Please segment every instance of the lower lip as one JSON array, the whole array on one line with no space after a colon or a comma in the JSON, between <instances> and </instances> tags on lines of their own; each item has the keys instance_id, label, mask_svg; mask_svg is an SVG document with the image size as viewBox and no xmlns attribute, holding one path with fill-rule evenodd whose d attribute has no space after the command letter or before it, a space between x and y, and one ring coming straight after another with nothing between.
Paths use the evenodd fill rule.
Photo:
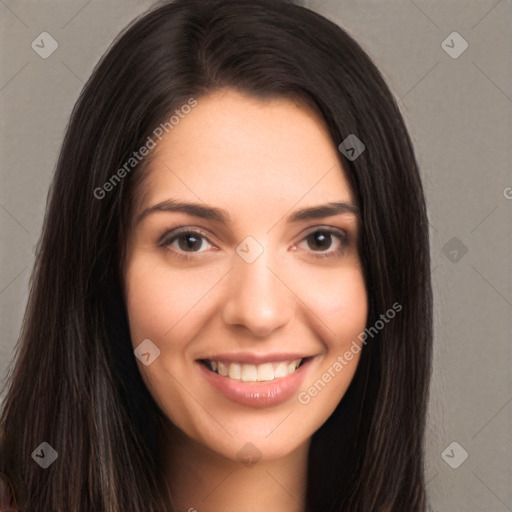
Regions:
<instances>
[{"instance_id":1,"label":"lower lip","mask_svg":"<svg viewBox=\"0 0 512 512\"><path fill-rule=\"evenodd\" d=\"M215 388L221 392L229 399L239 404L257 408L261 408L278 405L290 399L297 391L304 379L315 357L311 357L290 375L272 381L260 382L245 382L228 378L218 374L208 369L204 364L197 362L207 381Z\"/></svg>"}]
</instances>

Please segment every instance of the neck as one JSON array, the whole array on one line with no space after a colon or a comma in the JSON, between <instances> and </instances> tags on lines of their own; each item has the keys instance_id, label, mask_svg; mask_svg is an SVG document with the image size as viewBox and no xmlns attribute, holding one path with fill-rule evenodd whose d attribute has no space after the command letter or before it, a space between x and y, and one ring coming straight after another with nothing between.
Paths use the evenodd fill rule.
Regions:
<instances>
[{"instance_id":1,"label":"neck","mask_svg":"<svg viewBox=\"0 0 512 512\"><path fill-rule=\"evenodd\" d=\"M305 506L308 455L310 440L282 458L274 460L261 460L252 465L229 459L213 451L190 438L174 426L170 426L164 437L165 462L163 470L172 496L174 510L181 512L250 512L304 512Z\"/></svg>"}]
</instances>

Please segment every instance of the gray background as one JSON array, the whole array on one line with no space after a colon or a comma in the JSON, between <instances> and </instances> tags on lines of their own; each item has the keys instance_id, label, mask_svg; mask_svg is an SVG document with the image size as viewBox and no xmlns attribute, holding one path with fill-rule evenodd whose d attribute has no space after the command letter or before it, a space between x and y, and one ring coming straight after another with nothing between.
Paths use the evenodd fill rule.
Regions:
<instances>
[{"instance_id":1,"label":"gray background","mask_svg":"<svg viewBox=\"0 0 512 512\"><path fill-rule=\"evenodd\" d=\"M397 98L414 142L426 192L431 224L432 273L435 296L435 355L427 438L428 490L434 512L512 512L512 257L512 175L511 171L512 109L512 8L510 0L468 1L306 0L305 5L332 19L350 33L375 61ZM0 271L0 379L4 379L13 356L26 302L28 282L34 259L33 249L41 230L47 192L71 109L92 69L118 32L132 19L152 4L148 1L26 1L0 0L1 69L0 74L0 154L1 168L0 215L1 262ZM48 59L42 59L30 45L43 30L50 33L60 46ZM470 46L455 59L443 49L442 42L455 30ZM451 467L460 462L464 449L469 457L456 469ZM461 41L446 41L457 52Z\"/></svg>"}]
</instances>

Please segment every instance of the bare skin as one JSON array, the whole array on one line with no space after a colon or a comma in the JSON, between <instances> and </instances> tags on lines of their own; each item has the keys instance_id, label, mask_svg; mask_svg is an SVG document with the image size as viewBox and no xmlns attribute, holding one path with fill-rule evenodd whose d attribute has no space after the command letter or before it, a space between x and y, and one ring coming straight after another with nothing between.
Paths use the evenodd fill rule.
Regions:
<instances>
[{"instance_id":1,"label":"bare skin","mask_svg":"<svg viewBox=\"0 0 512 512\"><path fill-rule=\"evenodd\" d=\"M354 204L354 198L327 129L314 112L287 99L260 100L228 89L199 98L197 106L157 145L142 199L136 207L135 219L147 208L170 199L209 205L226 210L232 222L226 224L179 211L154 211L133 224L125 268L126 302L133 348L148 338L161 352L149 366L137 361L145 384L170 423L161 445L166 461L164 470L177 510L194 512L300 512L304 510L308 451L313 433L327 420L346 392L358 364L358 353L337 372L332 366L349 348L366 326L367 294L355 242L360 228L356 213L348 212L290 222L288 218L300 209L337 201ZM230 353L241 351L259 354L290 352L314 356L299 390L282 404L259 408L233 402L207 381L197 360L219 352ZM263 252L249 264L235 249L249 236L261 246ZM257 463L250 465L239 455L253 446L257 448ZM319 392L303 394L327 372L331 377ZM195 232L192 249L187 243L187 234L176 238L178 226Z\"/></svg>"}]
</instances>

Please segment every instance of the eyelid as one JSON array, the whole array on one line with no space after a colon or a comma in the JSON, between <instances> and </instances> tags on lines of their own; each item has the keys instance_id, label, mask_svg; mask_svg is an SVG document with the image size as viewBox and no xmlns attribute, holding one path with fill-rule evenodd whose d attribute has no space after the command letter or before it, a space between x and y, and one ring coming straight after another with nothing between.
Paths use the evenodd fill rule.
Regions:
<instances>
[{"instance_id":1,"label":"eyelid","mask_svg":"<svg viewBox=\"0 0 512 512\"><path fill-rule=\"evenodd\" d=\"M349 233L347 229L345 229L338 227L326 225L317 225L315 226L306 230L306 235L304 236L309 236L309 235L318 231L324 231L328 232L342 236L347 237L349 236Z\"/></svg>"},{"instance_id":2,"label":"eyelid","mask_svg":"<svg viewBox=\"0 0 512 512\"><path fill-rule=\"evenodd\" d=\"M196 227L192 225L190 226L178 226L174 228L166 228L163 232L161 236L159 236L158 243L160 245L167 245L171 242L181 234L186 233L196 233L202 235L211 245L215 245L210 241L210 235L204 229Z\"/></svg>"}]
</instances>

